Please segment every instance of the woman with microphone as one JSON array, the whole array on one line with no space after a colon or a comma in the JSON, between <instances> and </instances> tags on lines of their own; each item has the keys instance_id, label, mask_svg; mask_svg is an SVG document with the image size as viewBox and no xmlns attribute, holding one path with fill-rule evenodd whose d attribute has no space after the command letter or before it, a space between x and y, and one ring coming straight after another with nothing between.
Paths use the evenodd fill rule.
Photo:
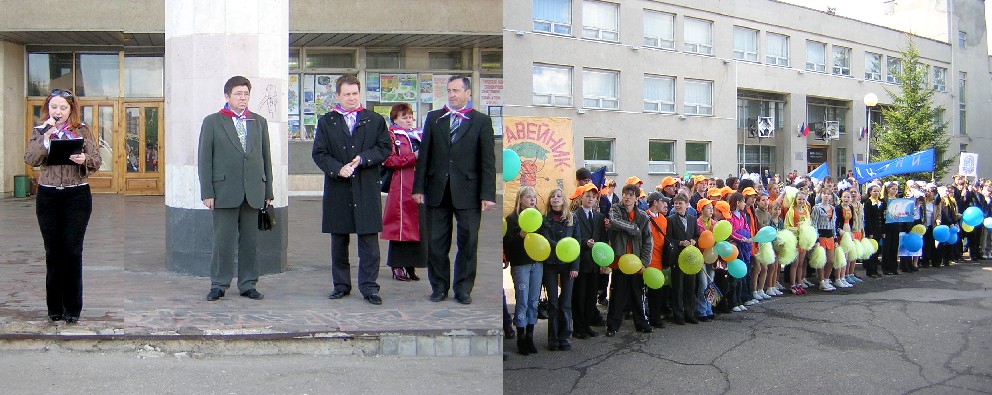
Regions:
<instances>
[{"instance_id":1,"label":"woman with microphone","mask_svg":"<svg viewBox=\"0 0 992 395\"><path fill-rule=\"evenodd\" d=\"M41 168L38 178L38 187L36 211L46 253L46 291L49 319L53 322L63 320L67 323L77 323L82 309L82 253L84 236L92 210L92 198L88 181L88 176L100 169L101 159L94 136L88 127L82 123L80 109L75 96L68 90L54 89L46 99L43 111L44 123L35 127L25 152L25 161L28 165ZM82 140L82 149L68 156L68 164L54 164L59 158L49 157L53 140Z\"/></svg>"}]
</instances>

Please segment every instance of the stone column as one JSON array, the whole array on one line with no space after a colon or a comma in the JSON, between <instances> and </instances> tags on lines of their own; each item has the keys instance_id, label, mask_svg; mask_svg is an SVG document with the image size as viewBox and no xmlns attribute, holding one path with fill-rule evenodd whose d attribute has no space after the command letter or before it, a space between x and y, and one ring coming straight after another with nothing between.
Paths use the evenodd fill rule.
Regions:
<instances>
[{"instance_id":1,"label":"stone column","mask_svg":"<svg viewBox=\"0 0 992 395\"><path fill-rule=\"evenodd\" d=\"M288 2L280 0L219 0L211 1L165 0L165 87L166 127L165 131L166 165L165 181L167 267L173 271L201 276L209 276L212 246L212 215L201 202L197 166L197 152L200 127L204 117L221 109L224 104L223 85L231 76L239 75L247 77L253 83L249 110L267 118L270 136L276 213L279 222L273 231L259 232L259 260L263 274L283 272L287 267L288 220L288 158L286 133L287 119L286 111L288 78Z\"/></svg>"}]
</instances>

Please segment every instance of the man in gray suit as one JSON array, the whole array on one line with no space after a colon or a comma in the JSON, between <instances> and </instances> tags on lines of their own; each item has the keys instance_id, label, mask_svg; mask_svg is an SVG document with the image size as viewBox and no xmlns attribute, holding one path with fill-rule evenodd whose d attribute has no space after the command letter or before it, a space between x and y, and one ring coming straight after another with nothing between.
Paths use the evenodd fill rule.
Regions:
<instances>
[{"instance_id":1,"label":"man in gray suit","mask_svg":"<svg viewBox=\"0 0 992 395\"><path fill-rule=\"evenodd\" d=\"M214 232L211 271L211 288L206 300L213 301L223 297L233 278L234 261L238 262L238 289L241 295L255 300L264 298L255 288L260 273L256 255L258 214L263 205L269 205L273 199L270 143L266 119L247 110L252 83L246 78L238 75L229 79L224 86L224 93L227 103L221 111L204 117L199 138L198 162L201 196L204 205L212 211Z\"/></svg>"}]
</instances>

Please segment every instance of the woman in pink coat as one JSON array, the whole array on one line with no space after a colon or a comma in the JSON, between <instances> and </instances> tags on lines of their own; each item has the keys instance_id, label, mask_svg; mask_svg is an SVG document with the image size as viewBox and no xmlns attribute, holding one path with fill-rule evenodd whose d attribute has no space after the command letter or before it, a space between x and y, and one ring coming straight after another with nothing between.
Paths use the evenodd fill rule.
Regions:
<instances>
[{"instance_id":1,"label":"woman in pink coat","mask_svg":"<svg viewBox=\"0 0 992 395\"><path fill-rule=\"evenodd\" d=\"M413 201L412 192L416 160L421 139L420 130L415 129L416 119L410 104L401 103L393 106L390 112L390 129L393 149L391 154L383 164L385 168L392 170L383 217L383 230L380 238L389 241L387 265L392 268L393 278L400 281L420 280L414 269L426 267L426 243L421 243L421 236L424 232L424 225L420 219L425 208Z\"/></svg>"}]
</instances>

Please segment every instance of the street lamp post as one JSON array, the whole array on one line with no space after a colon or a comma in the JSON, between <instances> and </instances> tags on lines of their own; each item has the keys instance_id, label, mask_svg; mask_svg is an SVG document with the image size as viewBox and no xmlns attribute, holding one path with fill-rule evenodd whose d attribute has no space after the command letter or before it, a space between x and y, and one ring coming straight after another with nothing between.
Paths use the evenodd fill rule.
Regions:
<instances>
[{"instance_id":1,"label":"street lamp post","mask_svg":"<svg viewBox=\"0 0 992 395\"><path fill-rule=\"evenodd\" d=\"M871 108L878 104L878 98L876 94L872 93L868 93L864 96L863 100L866 107L866 153L864 163L870 163L870 149L871 129L871 125L870 114Z\"/></svg>"}]
</instances>

